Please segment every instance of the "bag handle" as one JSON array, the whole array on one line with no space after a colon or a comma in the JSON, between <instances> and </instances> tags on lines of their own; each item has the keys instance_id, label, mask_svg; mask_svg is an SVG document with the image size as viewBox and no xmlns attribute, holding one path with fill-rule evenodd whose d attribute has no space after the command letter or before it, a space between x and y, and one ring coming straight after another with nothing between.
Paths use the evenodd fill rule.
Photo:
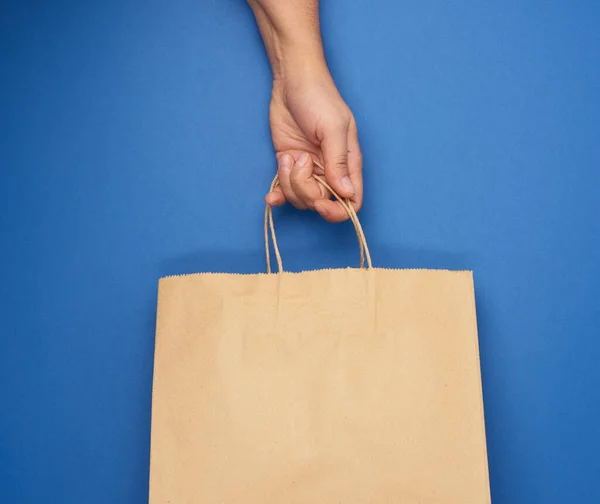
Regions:
<instances>
[{"instance_id":1,"label":"bag handle","mask_svg":"<svg viewBox=\"0 0 600 504\"><path fill-rule=\"evenodd\" d=\"M372 268L372 263L370 254L363 230L355 210L349 199L340 197L334 189L320 176L313 174L313 178L326 189L330 191L333 195L341 204L346 211L355 229L359 243L360 253L360 267L365 268L365 256L368 270ZM265 249L266 255L267 273L272 273L271 266L269 240L269 230L272 241L279 273L283 272L283 266L275 232L272 208L268 203L265 208L264 225ZM280 185L278 175L276 175L270 187L271 192ZM323 170L323 167L317 162L313 163Z\"/></svg>"}]
</instances>

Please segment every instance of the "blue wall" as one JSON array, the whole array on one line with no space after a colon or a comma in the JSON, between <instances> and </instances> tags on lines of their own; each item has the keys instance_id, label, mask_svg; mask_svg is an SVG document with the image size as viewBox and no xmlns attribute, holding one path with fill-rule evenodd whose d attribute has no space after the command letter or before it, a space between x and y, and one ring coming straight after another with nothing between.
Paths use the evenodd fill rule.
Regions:
<instances>
[{"instance_id":1,"label":"blue wall","mask_svg":"<svg viewBox=\"0 0 600 504\"><path fill-rule=\"evenodd\" d=\"M262 271L262 198L275 169L267 122L270 76L264 52L250 13L242 0L118 1L6 1L0 11L0 503L144 503L147 497L153 339L157 278L168 274L203 271ZM476 282L492 490L495 504L600 503L600 369L600 3L593 1L327 0L322 7L324 37L332 72L357 118L365 160L366 204L361 215L376 263L381 266L474 269ZM287 209L277 212L283 254L292 270L357 264L356 244L350 225L328 226L311 215Z\"/></svg>"}]
</instances>

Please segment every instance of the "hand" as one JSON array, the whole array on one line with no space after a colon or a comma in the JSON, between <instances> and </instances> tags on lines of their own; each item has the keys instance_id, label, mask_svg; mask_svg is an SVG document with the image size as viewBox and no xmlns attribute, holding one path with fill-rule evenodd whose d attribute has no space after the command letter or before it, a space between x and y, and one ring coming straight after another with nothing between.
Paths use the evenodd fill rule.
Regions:
<instances>
[{"instance_id":1,"label":"hand","mask_svg":"<svg viewBox=\"0 0 600 504\"><path fill-rule=\"evenodd\" d=\"M266 196L266 202L272 206L283 205L287 200L299 209L313 209L329 222L339 222L347 219L348 215L341 204L330 199L332 195L313 179L313 173L324 175L329 184L340 196L349 198L357 212L361 208L363 195L362 162L356 123L351 111L340 95L328 71L324 69L316 74L307 74L275 79L272 92L270 111L270 125L278 163L279 187ZM315 165L315 161L324 167L324 171Z\"/></svg>"}]
</instances>

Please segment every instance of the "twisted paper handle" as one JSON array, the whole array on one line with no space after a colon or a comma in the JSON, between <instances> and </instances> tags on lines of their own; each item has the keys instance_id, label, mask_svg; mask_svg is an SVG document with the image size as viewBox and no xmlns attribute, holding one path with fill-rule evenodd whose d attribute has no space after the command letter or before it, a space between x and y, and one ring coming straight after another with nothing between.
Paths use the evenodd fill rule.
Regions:
<instances>
[{"instance_id":1,"label":"twisted paper handle","mask_svg":"<svg viewBox=\"0 0 600 504\"><path fill-rule=\"evenodd\" d=\"M354 226L359 241L360 255L360 267L365 268L365 256L368 269L372 268L372 263L370 254L364 233L354 207L348 199L340 197L323 178L317 175L313 175L316 181L331 192L336 199L340 202L348 214L351 221ZM264 230L267 272L272 273L271 266L269 240L269 230L272 241L279 272L283 272L283 265L277 241L274 225L272 207L266 204L264 222ZM277 174L270 187L270 192L279 186L279 179ZM316 165L323 169L319 163L315 162Z\"/></svg>"}]
</instances>

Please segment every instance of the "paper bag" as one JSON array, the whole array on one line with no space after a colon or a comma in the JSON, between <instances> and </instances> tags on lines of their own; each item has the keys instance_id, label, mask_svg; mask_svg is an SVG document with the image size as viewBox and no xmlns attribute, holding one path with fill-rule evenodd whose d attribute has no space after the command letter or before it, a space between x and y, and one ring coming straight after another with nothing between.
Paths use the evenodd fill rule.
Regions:
<instances>
[{"instance_id":1,"label":"paper bag","mask_svg":"<svg viewBox=\"0 0 600 504\"><path fill-rule=\"evenodd\" d=\"M196 274L160 279L159 290L152 409L150 504L307 504L412 503L482 504L490 501L472 273L463 271L373 269L360 224L350 205L346 205L358 233L367 268L327 270L293 273L281 272L281 257L275 249L280 271L275 274ZM272 212L267 208L265 222L272 226Z\"/></svg>"}]
</instances>

